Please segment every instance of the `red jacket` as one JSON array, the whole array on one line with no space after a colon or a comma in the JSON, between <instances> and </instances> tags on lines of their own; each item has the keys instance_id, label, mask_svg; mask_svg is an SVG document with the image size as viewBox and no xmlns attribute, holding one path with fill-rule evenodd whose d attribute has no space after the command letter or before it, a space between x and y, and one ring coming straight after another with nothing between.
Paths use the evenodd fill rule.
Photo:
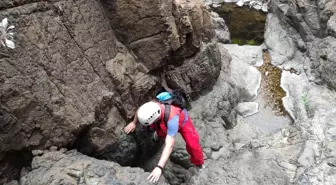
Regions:
<instances>
[{"instance_id":1,"label":"red jacket","mask_svg":"<svg viewBox=\"0 0 336 185\"><path fill-rule=\"evenodd\" d=\"M167 128L164 122L164 113L165 109L164 104L158 103L161 108L161 113L160 118L161 120L159 124L155 124L155 123L150 126L155 129L159 137L166 137L167 133ZM167 123L168 125L169 120L171 120L174 116L179 115L179 128L178 130L179 132L182 127L182 126L185 121L185 115L181 108L178 107L173 105L169 105L171 106L170 114Z\"/></svg>"}]
</instances>

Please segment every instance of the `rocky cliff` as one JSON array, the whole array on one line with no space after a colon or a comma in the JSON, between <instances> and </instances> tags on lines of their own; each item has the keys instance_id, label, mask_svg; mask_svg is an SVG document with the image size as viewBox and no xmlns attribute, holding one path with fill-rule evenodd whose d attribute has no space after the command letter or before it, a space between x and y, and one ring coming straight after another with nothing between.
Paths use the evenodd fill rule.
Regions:
<instances>
[{"instance_id":1,"label":"rocky cliff","mask_svg":"<svg viewBox=\"0 0 336 185\"><path fill-rule=\"evenodd\" d=\"M176 145L159 184L256 184L260 185L297 184L336 185L336 128L335 93L336 85L335 30L336 0L311 1L307 0L234 1L265 9L264 5L268 5L264 45L258 46L241 46L229 44L230 35L224 21L214 12L210 13L201 1L187 1L179 0L169 1L73 0L69 1L5 0L0 3L0 19L7 17L10 25L15 25L14 38L15 48L2 47L0 54L0 125L0 175L0 183L23 184L148 184L146 177L156 164L159 157L162 143L150 140L146 129L139 126L138 131L130 136L123 135L122 129L131 119L137 106L153 97L164 77L170 86L183 88L191 101L190 115L200 135L205 159L205 168L197 172L190 164L183 139L177 135ZM267 109L268 103L263 102L263 78L267 78L270 71L262 72L257 69L267 61L282 74L278 80L286 95L280 100L288 115L285 119L277 117L272 109ZM210 4L223 2L212 0Z\"/></svg>"},{"instance_id":2,"label":"rocky cliff","mask_svg":"<svg viewBox=\"0 0 336 185\"><path fill-rule=\"evenodd\" d=\"M54 1L30 0L5 0L0 2L0 19L8 18L10 24L14 26L14 38L15 48L1 47L0 60L0 100L1 104L0 111L0 138L1 183L18 177L19 169L31 160L31 151L37 149L46 149L52 146L73 148L78 147L86 154L103 157L129 164L134 162L133 158L110 154L112 150L125 149L118 147L126 139L121 134L121 129L132 117L137 106L151 98L159 87L162 78L166 78L170 86L183 88L193 100L201 93L211 88L219 74L221 63L221 56L216 46L212 41L214 34L210 14L204 7L201 1L162 1L154 0L142 1L88 0ZM128 151L133 152L137 146L134 140L129 138ZM26 160L18 161L23 156Z\"/></svg>"}]
</instances>

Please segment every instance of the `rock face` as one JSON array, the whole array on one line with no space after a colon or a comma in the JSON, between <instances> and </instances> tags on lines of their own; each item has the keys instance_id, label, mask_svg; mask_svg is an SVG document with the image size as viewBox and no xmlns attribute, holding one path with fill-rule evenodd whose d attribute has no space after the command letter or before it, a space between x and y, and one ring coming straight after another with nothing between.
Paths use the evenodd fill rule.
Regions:
<instances>
[{"instance_id":1,"label":"rock face","mask_svg":"<svg viewBox=\"0 0 336 185\"><path fill-rule=\"evenodd\" d=\"M0 18L8 17L16 27L15 32L16 49L12 50L5 48L0 52L0 103L0 138L1 182L19 183L10 180L19 177L21 165L16 163L18 158L26 157L31 160L30 150L36 149L31 171L21 170L20 184L32 185L39 184L147 184L147 173L138 168L122 167L114 162L100 161L81 154L74 150L64 153L51 146L65 146L78 148L81 152L103 159L116 161L122 165L142 166L146 171L152 170L160 156L159 150L162 143L150 141L150 131L140 127L135 134L125 136L121 129L129 121L138 105L150 99L158 88L162 72L171 87L182 87L193 101L190 115L200 135L202 148L206 159L205 168L194 174L186 152L184 140L179 135L164 174L169 184L302 184L331 185L336 184L335 173L336 102L335 87L335 58L333 49L335 45L335 0L320 1L315 4L308 0L298 1L271 1L265 36L265 46L270 52L272 63L282 69L281 86L287 92L283 103L293 119L293 124L266 132L236 113L247 107L236 106L243 101L254 101L261 75L249 65L259 66L262 47L239 47L211 42L213 38L226 44L228 36L220 30L223 22L207 12L200 1L123 1L119 0L19 1L14 4L8 0L0 2ZM249 79L243 78L245 72L251 72ZM51 152L42 150L50 147ZM162 178L159 184L166 183Z\"/></svg>"},{"instance_id":2,"label":"rock face","mask_svg":"<svg viewBox=\"0 0 336 185\"><path fill-rule=\"evenodd\" d=\"M201 48L203 49L193 58L185 61L183 65L171 70L167 72L167 81L169 85L173 88L182 87L190 97L190 98L195 99L204 91L204 86L212 87L216 83L213 79L218 77L220 73L221 65L222 67L221 56L220 51L215 43L211 43Z\"/></svg>"},{"instance_id":3,"label":"rock face","mask_svg":"<svg viewBox=\"0 0 336 185\"><path fill-rule=\"evenodd\" d=\"M185 0L167 1L148 0L144 1L135 1L125 2L121 0L101 0L111 21L112 26L120 40L127 45L150 71L165 64L161 61L171 59L170 52L178 59L188 58L198 50L202 40L210 40L213 36L213 30L209 14L205 8L203 2L200 0L189 2ZM182 62L177 60L172 62Z\"/></svg>"},{"instance_id":4,"label":"rock face","mask_svg":"<svg viewBox=\"0 0 336 185\"><path fill-rule=\"evenodd\" d=\"M257 96L261 81L261 73L257 70L256 66L261 66L263 62L262 52L262 48L258 46L239 46L235 44L220 45L226 49L227 49L232 58L232 61L230 67L230 78L232 82L238 89L240 94L239 97L239 101L241 102L254 100Z\"/></svg>"},{"instance_id":5,"label":"rock face","mask_svg":"<svg viewBox=\"0 0 336 185\"><path fill-rule=\"evenodd\" d=\"M318 70L320 73L321 77L331 88L336 89L336 76L335 72L336 64L336 36L332 37L333 36L329 36L322 40L322 41L319 46L320 47L319 58L320 58L319 62L320 66L319 66Z\"/></svg>"},{"instance_id":6,"label":"rock face","mask_svg":"<svg viewBox=\"0 0 336 185\"><path fill-rule=\"evenodd\" d=\"M211 87L215 82L220 70L220 54L214 44L209 44L214 36L214 32L210 15L200 0L191 2L177 0L171 1L159 1L155 0L141 1L83 0L27 1L21 0L14 2L6 0L0 2L0 19L6 18L15 26L14 39L16 49L1 47L0 62L0 160L5 159L8 152L13 153L25 150L43 149L55 146L80 147L85 154L95 155L129 164L133 162L132 158L126 158L122 155L132 153L137 150L135 140L121 135L122 127L131 119L137 106L151 98L160 85L161 74L174 68L168 85L181 85L193 99ZM16 177L0 174L2 183ZM13 166L11 161L7 161L5 166ZM130 143L125 151L125 143ZM196 76L203 80L196 80Z\"/></svg>"},{"instance_id":7,"label":"rock face","mask_svg":"<svg viewBox=\"0 0 336 185\"><path fill-rule=\"evenodd\" d=\"M320 1L315 5L310 1L294 1L298 4L290 4L291 1L272 1L270 5L279 8L268 15L267 26L265 34L265 46L270 51L272 63L282 69L281 86L286 92L286 96L283 100L284 106L290 113L293 120L293 124L267 132L261 130L259 126L251 124L248 119L237 116L237 125L232 129L224 131L221 127L213 131L225 133L214 136L208 144L219 139L222 145L218 151L212 150L211 157L206 160L205 167L197 175L193 176L186 184L314 184L319 185L336 183L335 162L335 123L336 114L335 110L334 75L335 71L333 50L335 42L330 22L333 18L335 1ZM233 60L246 61L245 54L232 55L236 49L232 47L225 47L228 51L232 56ZM204 122L206 129L199 129L210 131L209 127L215 127L220 121ZM212 110L203 102L203 110ZM236 82L241 81L238 74ZM208 132L204 137L210 137ZM239 89L239 93L244 92ZM237 85L234 81L233 86ZM211 117L211 113L207 117Z\"/></svg>"},{"instance_id":8,"label":"rock face","mask_svg":"<svg viewBox=\"0 0 336 185\"><path fill-rule=\"evenodd\" d=\"M294 57L296 47L307 56L311 62L306 62L310 68L315 78L320 79L327 83L330 87L335 89L335 78L334 74L336 69L334 65L335 62L334 51L333 52L335 33L334 35L336 6L336 0L314 2L308 0L306 1L298 1L292 6L286 1L281 2L273 1L269 4L272 10L283 24L282 27L286 27L291 36L284 39L277 45L283 48L293 48L289 51L291 55L286 54L283 56L288 56L291 61ZM278 27L281 31L284 28Z\"/></svg>"},{"instance_id":9,"label":"rock face","mask_svg":"<svg viewBox=\"0 0 336 185\"><path fill-rule=\"evenodd\" d=\"M219 16L216 12L211 12L212 21L214 26L215 31L215 35L218 42L226 44L231 42L231 39L229 30L226 24L225 23L224 19Z\"/></svg>"},{"instance_id":10,"label":"rock face","mask_svg":"<svg viewBox=\"0 0 336 185\"><path fill-rule=\"evenodd\" d=\"M104 161L91 158L80 153L75 150L71 150L71 151L63 153L59 151L45 153L44 155L35 157L32 163L32 168L33 170L26 175L22 176L20 180L20 184L25 185L67 184L72 185L78 184L89 185L94 184L101 185L105 185L140 184L142 185L151 184L146 178L150 175L139 168L121 167L118 163ZM157 184L167 184L162 176Z\"/></svg>"}]
</instances>

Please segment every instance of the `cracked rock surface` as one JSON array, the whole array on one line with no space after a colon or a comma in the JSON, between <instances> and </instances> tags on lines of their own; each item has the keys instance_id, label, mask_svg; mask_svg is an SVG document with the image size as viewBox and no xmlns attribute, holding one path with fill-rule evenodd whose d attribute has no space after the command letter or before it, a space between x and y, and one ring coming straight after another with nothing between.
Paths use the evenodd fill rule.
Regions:
<instances>
[{"instance_id":1,"label":"cracked rock surface","mask_svg":"<svg viewBox=\"0 0 336 185\"><path fill-rule=\"evenodd\" d=\"M72 150L67 152L56 151L52 152L47 152L42 156L35 157L32 163L32 171L28 174L21 177L20 184L25 185L63 184L74 185L84 184L107 185L138 184L144 185L149 184L153 184L148 182L147 177L150 175L139 168L122 167L117 163L94 159L80 153L75 150ZM155 184L167 184L164 178L162 178Z\"/></svg>"},{"instance_id":2,"label":"cracked rock surface","mask_svg":"<svg viewBox=\"0 0 336 185\"><path fill-rule=\"evenodd\" d=\"M201 92L211 88L219 74L221 56L212 40L214 36L214 32L210 15L200 0L189 2L181 0L167 1L149 0L145 1L83 0L54 0L50 1L34 0L2 0L0 4L0 19L7 17L11 24L15 26L14 35L15 49L0 47L0 183L8 182L14 178L18 178L20 168L25 164L17 164L14 156L24 156L31 159L31 151L37 149L43 150L52 146L78 148L85 154L119 162L125 165L131 165L135 159L135 154L139 147L133 137L125 137L122 133L122 129L132 118L137 107L151 98L161 85L162 74L170 72L170 78L166 80L170 86L184 88L191 99L198 97Z\"/></svg>"},{"instance_id":3,"label":"cracked rock surface","mask_svg":"<svg viewBox=\"0 0 336 185\"><path fill-rule=\"evenodd\" d=\"M123 134L122 129L132 116L136 107L151 98L160 84L162 70L169 85L173 87L182 87L192 101L190 115L200 135L206 166L197 173L190 163L183 139L178 134L173 152L159 184L187 184L270 185L287 184L336 185L336 152L335 33L336 0L314 1L307 0L297 1L270 1L265 35L265 48L259 46L241 46L226 44L230 39L224 22L215 14L208 13L200 0L191 2L181 0L169 1L148 0L144 1L100 0L43 1L33 0L17 0L14 4L7 0L0 2L0 18L8 17L16 27L17 48L13 50L2 48L0 55L0 139L1 183L32 185L39 184L148 184L147 177L156 164L160 155L161 143L150 142L150 136L144 127L129 137ZM266 47L269 52L272 64L282 70L281 86L286 93L283 103L293 122L275 126L272 112L266 112L272 119L259 119L257 115L264 115L261 107L256 114L244 117L240 115L247 107L243 105L254 100L253 109L258 99L261 76L255 67L261 65L262 53ZM30 168L21 168L24 164L13 163L25 157L29 164L33 153L34 157ZM72 146L81 150L58 151L56 147ZM116 161L121 164L92 158L80 153L91 155L97 158ZM135 164L144 168L121 167ZM254 115L260 123L250 120ZM10 181L19 177L20 181Z\"/></svg>"}]
</instances>

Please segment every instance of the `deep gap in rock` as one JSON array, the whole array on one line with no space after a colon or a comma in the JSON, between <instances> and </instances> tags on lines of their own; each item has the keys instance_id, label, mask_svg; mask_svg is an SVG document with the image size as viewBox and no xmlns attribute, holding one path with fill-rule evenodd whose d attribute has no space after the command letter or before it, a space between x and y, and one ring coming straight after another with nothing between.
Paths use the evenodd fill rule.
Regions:
<instances>
[{"instance_id":1,"label":"deep gap in rock","mask_svg":"<svg viewBox=\"0 0 336 185\"><path fill-rule=\"evenodd\" d=\"M230 32L232 44L245 45L259 45L263 43L264 39L264 35L266 19L266 13L259 10L259 11L249 7L245 6L240 7L234 3L222 3L221 6L212 8L213 11L218 13L220 17L224 19L226 24L228 27Z\"/></svg>"},{"instance_id":2,"label":"deep gap in rock","mask_svg":"<svg viewBox=\"0 0 336 185\"><path fill-rule=\"evenodd\" d=\"M157 154L163 143L159 142L153 141L151 136L152 132L150 132L148 128L143 127L138 123L139 128L135 132L121 138L114 144L107 146L102 150L97 149L94 145L92 145L90 140L90 136L92 129L95 129L95 124L82 129L74 143L67 148L68 150L75 149L84 154L94 158L106 160L115 162L123 166L138 167L142 168L153 156Z\"/></svg>"},{"instance_id":3,"label":"deep gap in rock","mask_svg":"<svg viewBox=\"0 0 336 185\"><path fill-rule=\"evenodd\" d=\"M7 152L3 158L2 159L0 165L0 184L6 184L4 183L9 182L12 180L18 180L20 177L20 173L22 168L24 167L28 168L31 167L33 156L30 150L24 150L23 151L19 151Z\"/></svg>"}]
</instances>

